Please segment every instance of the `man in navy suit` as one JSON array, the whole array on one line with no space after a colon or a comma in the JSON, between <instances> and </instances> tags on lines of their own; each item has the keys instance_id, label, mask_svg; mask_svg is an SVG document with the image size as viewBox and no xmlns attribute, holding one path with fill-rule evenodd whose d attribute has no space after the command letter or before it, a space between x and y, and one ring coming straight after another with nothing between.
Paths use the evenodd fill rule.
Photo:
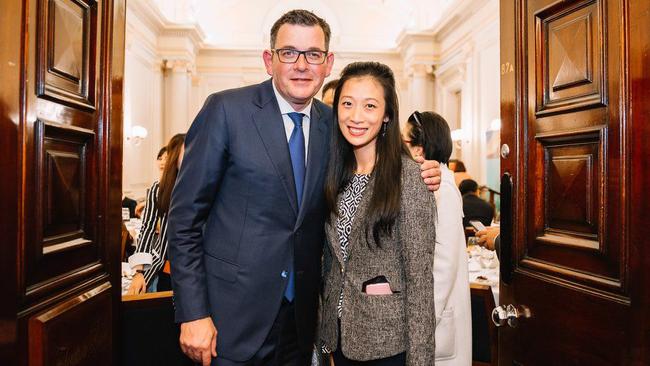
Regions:
<instances>
[{"instance_id":1,"label":"man in navy suit","mask_svg":"<svg viewBox=\"0 0 650 366\"><path fill-rule=\"evenodd\" d=\"M220 92L210 96L187 133L184 160L173 192L167 231L177 320L181 325L180 346L190 358L205 365L309 365L317 318L321 254L324 237L325 205L323 197L323 182L329 148L329 136L332 125L332 110L313 98L332 69L334 57L328 50L331 30L325 21L309 11L293 10L279 18L271 29L271 48L263 53L264 64L271 79L257 85ZM431 186L439 184L439 171L435 162L427 162L423 175Z\"/></svg>"}]
</instances>

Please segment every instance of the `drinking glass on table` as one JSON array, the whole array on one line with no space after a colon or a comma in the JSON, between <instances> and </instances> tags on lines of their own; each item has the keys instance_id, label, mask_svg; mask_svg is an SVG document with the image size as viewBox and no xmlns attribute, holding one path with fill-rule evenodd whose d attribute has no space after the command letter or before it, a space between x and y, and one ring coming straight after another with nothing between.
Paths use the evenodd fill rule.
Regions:
<instances>
[{"instance_id":1,"label":"drinking glass on table","mask_svg":"<svg viewBox=\"0 0 650 366\"><path fill-rule=\"evenodd\" d=\"M480 262L482 267L485 268L492 268L495 256L495 252L484 248L481 248L480 255Z\"/></svg>"},{"instance_id":2,"label":"drinking glass on table","mask_svg":"<svg viewBox=\"0 0 650 366\"><path fill-rule=\"evenodd\" d=\"M478 240L476 237L472 236L467 238L467 250L470 256L478 256L480 253L480 249L481 249L478 245Z\"/></svg>"}]
</instances>

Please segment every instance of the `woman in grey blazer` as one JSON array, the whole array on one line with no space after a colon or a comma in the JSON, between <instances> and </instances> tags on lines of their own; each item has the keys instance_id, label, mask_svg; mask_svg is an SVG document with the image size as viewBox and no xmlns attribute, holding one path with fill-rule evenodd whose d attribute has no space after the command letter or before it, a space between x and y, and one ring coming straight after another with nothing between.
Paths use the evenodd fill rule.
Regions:
<instances>
[{"instance_id":1,"label":"woman in grey blazer","mask_svg":"<svg viewBox=\"0 0 650 366\"><path fill-rule=\"evenodd\" d=\"M409 365L428 366L434 364L434 346L435 316L432 271L435 236L435 199L421 182L419 165L408 158L408 153L401 140L398 119L398 106L393 73L386 65L372 62L359 62L348 65L342 72L340 82L335 92L334 113L338 128L333 128L332 141L325 193L330 213L326 228L328 242L324 250L322 306L320 336L324 351L332 352L336 366L353 365Z\"/></svg>"}]
</instances>

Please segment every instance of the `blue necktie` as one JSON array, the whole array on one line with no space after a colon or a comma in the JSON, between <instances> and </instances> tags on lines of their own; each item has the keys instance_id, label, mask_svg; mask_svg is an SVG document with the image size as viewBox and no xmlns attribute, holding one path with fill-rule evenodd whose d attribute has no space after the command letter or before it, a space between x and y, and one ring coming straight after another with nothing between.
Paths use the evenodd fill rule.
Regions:
<instances>
[{"instance_id":1,"label":"blue necktie","mask_svg":"<svg viewBox=\"0 0 650 366\"><path fill-rule=\"evenodd\" d=\"M289 148L293 171L294 178L297 197L297 202L299 208L300 206L302 197L306 167L305 166L305 140L302 128L304 114L295 112L287 113L295 125L289 140ZM289 301L293 301L294 297L295 277L294 279L293 258L291 262L291 267L288 274L289 279L285 291L284 295Z\"/></svg>"}]
</instances>

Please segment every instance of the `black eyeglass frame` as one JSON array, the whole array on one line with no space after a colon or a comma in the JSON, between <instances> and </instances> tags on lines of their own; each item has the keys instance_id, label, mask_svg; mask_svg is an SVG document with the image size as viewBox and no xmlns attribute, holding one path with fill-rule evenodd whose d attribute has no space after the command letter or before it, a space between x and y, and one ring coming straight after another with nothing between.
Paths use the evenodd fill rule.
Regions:
<instances>
[{"instance_id":1,"label":"black eyeglass frame","mask_svg":"<svg viewBox=\"0 0 650 366\"><path fill-rule=\"evenodd\" d=\"M270 49L274 53L278 55L278 59L281 63L290 64L296 63L300 57L302 55L307 63L311 65L321 65L326 62L329 51L313 50L306 50L302 51L291 48L281 48L279 49ZM293 51L298 53L294 61L283 61L280 56L279 51ZM323 55L322 61L319 63L310 62L306 54L311 52L318 53Z\"/></svg>"}]
</instances>

